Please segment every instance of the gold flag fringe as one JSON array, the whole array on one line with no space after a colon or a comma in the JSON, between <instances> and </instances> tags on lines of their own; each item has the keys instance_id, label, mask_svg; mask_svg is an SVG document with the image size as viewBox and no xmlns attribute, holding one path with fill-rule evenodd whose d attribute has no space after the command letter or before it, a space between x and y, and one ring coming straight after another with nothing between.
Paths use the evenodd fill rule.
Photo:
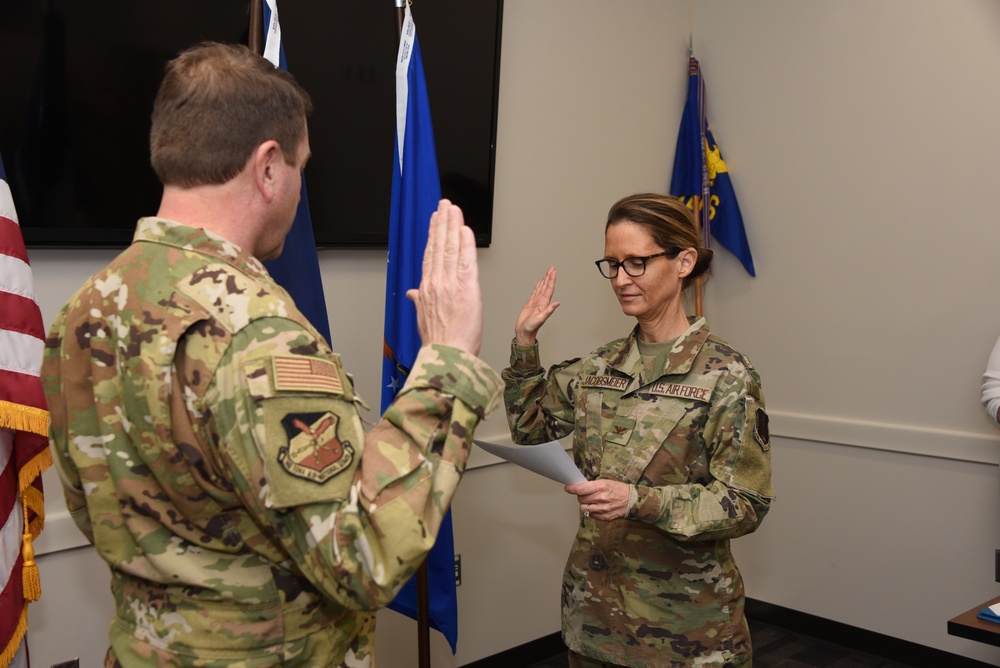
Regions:
<instances>
[{"instance_id":1,"label":"gold flag fringe","mask_svg":"<svg viewBox=\"0 0 1000 668\"><path fill-rule=\"evenodd\" d=\"M43 497L42 492L32 485L21 490L22 505L30 511L34 511L34 517L30 517L30 524L26 526L26 533L30 533L31 538L37 538L44 527L44 519Z\"/></svg>"},{"instance_id":2,"label":"gold flag fringe","mask_svg":"<svg viewBox=\"0 0 1000 668\"><path fill-rule=\"evenodd\" d=\"M49 414L47 410L0 400L0 428L6 428L18 431L30 432L44 436L48 436Z\"/></svg>"},{"instance_id":3,"label":"gold flag fringe","mask_svg":"<svg viewBox=\"0 0 1000 668\"><path fill-rule=\"evenodd\" d=\"M34 480L53 464L51 451L46 447L20 468L19 475L19 488L23 497L29 495L26 501L31 504L30 508L41 516L44 510L42 495L37 488L31 487Z\"/></svg>"},{"instance_id":4,"label":"gold flag fringe","mask_svg":"<svg viewBox=\"0 0 1000 668\"><path fill-rule=\"evenodd\" d=\"M22 467L19 473L19 480L24 520L24 530L22 538L22 555L23 559L22 576L23 593L26 601L34 601L39 599L41 593L39 572L34 558L33 539L38 537L44 525L44 502L42 493L31 484L39 475L53 463L50 450L46 447ZM29 513L35 516L29 519Z\"/></svg>"},{"instance_id":5,"label":"gold flag fringe","mask_svg":"<svg viewBox=\"0 0 1000 668\"><path fill-rule=\"evenodd\" d=\"M27 630L27 607L25 604L22 608L19 620L7 646L0 653L0 666L9 666L21 645L21 642Z\"/></svg>"},{"instance_id":6,"label":"gold flag fringe","mask_svg":"<svg viewBox=\"0 0 1000 668\"><path fill-rule=\"evenodd\" d=\"M27 602L38 600L41 594L40 579L32 542L40 533L44 525L44 501L42 492L32 484L53 462L49 447L45 447L18 469L18 481L24 521L22 540L22 578L23 596L25 601L17 627L8 645L0 653L0 667L9 665L20 646L21 641L27 629ZM47 410L0 400L0 428L48 436L49 416Z\"/></svg>"},{"instance_id":7,"label":"gold flag fringe","mask_svg":"<svg viewBox=\"0 0 1000 668\"><path fill-rule=\"evenodd\" d=\"M40 583L40 578L37 565L34 558L34 550L32 544L32 536L30 531L27 527L28 523L28 508L24 504L24 519L26 528L22 538L22 578L23 596L26 601L34 601L38 600L41 594Z\"/></svg>"},{"instance_id":8,"label":"gold flag fringe","mask_svg":"<svg viewBox=\"0 0 1000 668\"><path fill-rule=\"evenodd\" d=\"M24 603L15 629L7 645L0 652L0 666L8 666L18 651L27 629L27 603L38 600L41 594L39 572L34 556L33 539L38 537L44 525L44 501L42 492L32 484L53 462L50 450L47 446L18 469L18 480L24 523L22 538L22 582ZM48 410L0 400L0 428L29 433L48 437L49 417Z\"/></svg>"}]
</instances>

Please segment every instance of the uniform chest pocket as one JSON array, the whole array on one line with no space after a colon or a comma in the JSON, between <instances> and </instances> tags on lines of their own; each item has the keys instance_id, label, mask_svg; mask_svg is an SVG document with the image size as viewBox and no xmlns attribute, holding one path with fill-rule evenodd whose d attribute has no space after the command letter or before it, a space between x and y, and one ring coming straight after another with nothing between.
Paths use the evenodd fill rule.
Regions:
<instances>
[{"instance_id":1,"label":"uniform chest pocket","mask_svg":"<svg viewBox=\"0 0 1000 668\"><path fill-rule=\"evenodd\" d=\"M608 422L602 457L600 477L619 480L631 484L637 483L647 468L667 442L670 435L686 413L684 402L636 393L622 398L617 411Z\"/></svg>"},{"instance_id":2,"label":"uniform chest pocket","mask_svg":"<svg viewBox=\"0 0 1000 668\"><path fill-rule=\"evenodd\" d=\"M628 444L634 423L626 418L613 425L622 392L613 390L585 388L580 392L577 407L578 412L576 426L575 452L580 461L582 471L588 479L595 479L601 475L603 468L602 460L606 449L606 439L613 438L622 445Z\"/></svg>"}]
</instances>

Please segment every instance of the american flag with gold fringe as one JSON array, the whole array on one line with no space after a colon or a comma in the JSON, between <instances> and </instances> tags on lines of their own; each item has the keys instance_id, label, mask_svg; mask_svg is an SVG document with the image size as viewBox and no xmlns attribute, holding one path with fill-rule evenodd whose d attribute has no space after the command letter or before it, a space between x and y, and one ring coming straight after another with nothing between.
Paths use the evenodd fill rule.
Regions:
<instances>
[{"instance_id":1,"label":"american flag with gold fringe","mask_svg":"<svg viewBox=\"0 0 1000 668\"><path fill-rule=\"evenodd\" d=\"M27 656L23 646L27 629L27 603L40 597L40 585L31 542L41 532L44 518L41 474L52 462L47 439L49 416L39 375L44 349L44 329L40 310L35 298L31 270L3 164L0 157L0 668L27 666Z\"/></svg>"}]
</instances>

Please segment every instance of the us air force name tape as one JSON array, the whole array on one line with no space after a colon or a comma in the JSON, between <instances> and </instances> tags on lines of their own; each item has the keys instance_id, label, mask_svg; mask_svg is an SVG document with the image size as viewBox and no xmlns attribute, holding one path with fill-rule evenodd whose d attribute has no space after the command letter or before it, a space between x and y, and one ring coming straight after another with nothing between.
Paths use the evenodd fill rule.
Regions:
<instances>
[{"instance_id":1,"label":"us air force name tape","mask_svg":"<svg viewBox=\"0 0 1000 668\"><path fill-rule=\"evenodd\" d=\"M693 385L673 383L660 381L648 386L644 391L650 394L679 398L691 399L699 401L709 401L712 393L710 388L700 387ZM605 375L591 375L584 378L581 384L585 387L601 387L620 390L625 390L632 380L625 377Z\"/></svg>"}]
</instances>

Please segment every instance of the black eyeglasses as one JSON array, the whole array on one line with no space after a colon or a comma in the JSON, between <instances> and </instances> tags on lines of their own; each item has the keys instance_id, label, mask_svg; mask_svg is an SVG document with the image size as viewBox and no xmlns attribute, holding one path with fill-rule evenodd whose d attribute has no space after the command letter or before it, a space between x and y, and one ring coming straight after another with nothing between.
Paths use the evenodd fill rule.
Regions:
<instances>
[{"instance_id":1,"label":"black eyeglasses","mask_svg":"<svg viewBox=\"0 0 1000 668\"><path fill-rule=\"evenodd\" d=\"M614 260L603 259L595 262L601 274L606 278L611 279L615 278L618 274L619 267L623 267L627 275L631 277L639 277L645 273L647 260L662 256L667 256L674 257L678 254L680 249L672 249L670 250L647 256L641 257L630 257L624 258L621 262Z\"/></svg>"}]
</instances>

